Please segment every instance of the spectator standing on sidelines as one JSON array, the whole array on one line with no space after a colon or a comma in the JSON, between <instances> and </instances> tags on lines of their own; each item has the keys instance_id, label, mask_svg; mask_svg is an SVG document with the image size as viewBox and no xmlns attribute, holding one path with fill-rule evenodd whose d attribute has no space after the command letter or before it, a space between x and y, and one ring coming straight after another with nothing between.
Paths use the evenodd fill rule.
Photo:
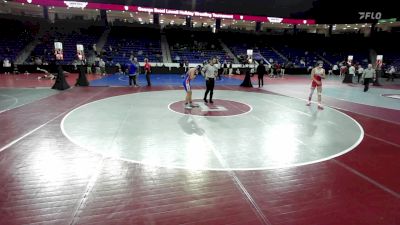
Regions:
<instances>
[{"instance_id":1,"label":"spectator standing on sidelines","mask_svg":"<svg viewBox=\"0 0 400 225\"><path fill-rule=\"evenodd\" d=\"M264 76L266 72L266 70L262 60L261 60L257 68L258 80L258 86L259 88L263 86L263 82Z\"/></svg>"},{"instance_id":2,"label":"spectator standing on sidelines","mask_svg":"<svg viewBox=\"0 0 400 225\"><path fill-rule=\"evenodd\" d=\"M349 70L349 74L351 77L352 80L354 76L355 78L355 73L356 71L354 65L350 65Z\"/></svg>"},{"instance_id":3,"label":"spectator standing on sidelines","mask_svg":"<svg viewBox=\"0 0 400 225\"><path fill-rule=\"evenodd\" d=\"M386 81L389 81L391 78L392 83L394 80L394 74L396 71L394 66L391 66L388 72L388 77Z\"/></svg>"},{"instance_id":4,"label":"spectator standing on sidelines","mask_svg":"<svg viewBox=\"0 0 400 225\"><path fill-rule=\"evenodd\" d=\"M101 75L104 76L105 76L106 72L105 67L106 66L104 60L101 58L99 62L99 66Z\"/></svg>"},{"instance_id":5,"label":"spectator standing on sidelines","mask_svg":"<svg viewBox=\"0 0 400 225\"><path fill-rule=\"evenodd\" d=\"M3 66L5 74L10 74L11 70L11 64L8 58L5 58L3 61Z\"/></svg>"},{"instance_id":6,"label":"spectator standing on sidelines","mask_svg":"<svg viewBox=\"0 0 400 225\"><path fill-rule=\"evenodd\" d=\"M132 80L133 82L134 87L138 87L137 82L137 77L139 68L138 68L136 63L135 60L137 60L136 57L135 59L131 59L127 66L128 72L129 82L129 86L132 86Z\"/></svg>"},{"instance_id":7,"label":"spectator standing on sidelines","mask_svg":"<svg viewBox=\"0 0 400 225\"><path fill-rule=\"evenodd\" d=\"M223 66L223 75L227 75L228 73L228 65L226 60L225 59Z\"/></svg>"},{"instance_id":8,"label":"spectator standing on sidelines","mask_svg":"<svg viewBox=\"0 0 400 225\"><path fill-rule=\"evenodd\" d=\"M284 62L281 67L281 77L283 78L285 74L285 71L286 65Z\"/></svg>"},{"instance_id":9,"label":"spectator standing on sidelines","mask_svg":"<svg viewBox=\"0 0 400 225\"><path fill-rule=\"evenodd\" d=\"M360 79L362 75L364 70L362 66L360 65L359 64L357 71L357 76L358 80L357 78L357 83L360 83Z\"/></svg>"},{"instance_id":10,"label":"spectator standing on sidelines","mask_svg":"<svg viewBox=\"0 0 400 225\"><path fill-rule=\"evenodd\" d=\"M144 65L144 69L146 77L148 87L149 86L151 86L150 73L151 75L151 67L150 63L149 63L147 58L144 59L145 64Z\"/></svg>"}]
</instances>

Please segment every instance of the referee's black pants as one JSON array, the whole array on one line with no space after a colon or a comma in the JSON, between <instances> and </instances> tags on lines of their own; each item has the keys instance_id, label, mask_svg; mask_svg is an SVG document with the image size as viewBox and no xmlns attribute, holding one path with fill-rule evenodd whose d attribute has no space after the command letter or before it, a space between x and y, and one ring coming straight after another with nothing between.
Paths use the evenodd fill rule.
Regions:
<instances>
[{"instance_id":1,"label":"referee's black pants","mask_svg":"<svg viewBox=\"0 0 400 225\"><path fill-rule=\"evenodd\" d=\"M206 100L208 95L209 92L210 94L210 101L212 101L214 87L215 83L215 79L213 78L208 78L208 80L206 80L206 91L204 96L204 100Z\"/></svg>"},{"instance_id":2,"label":"referee's black pants","mask_svg":"<svg viewBox=\"0 0 400 225\"><path fill-rule=\"evenodd\" d=\"M371 84L372 78L364 78L364 92L368 91L369 87L370 82Z\"/></svg>"}]
</instances>

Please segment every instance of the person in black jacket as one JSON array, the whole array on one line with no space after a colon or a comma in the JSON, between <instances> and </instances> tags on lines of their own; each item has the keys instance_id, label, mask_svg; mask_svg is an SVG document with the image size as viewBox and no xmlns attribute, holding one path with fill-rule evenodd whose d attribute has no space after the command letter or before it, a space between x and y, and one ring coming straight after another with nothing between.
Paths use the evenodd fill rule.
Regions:
<instances>
[{"instance_id":1,"label":"person in black jacket","mask_svg":"<svg viewBox=\"0 0 400 225\"><path fill-rule=\"evenodd\" d=\"M263 61L260 61L260 62L257 68L258 80L258 84L259 88L263 86L263 78L266 72L265 65L264 67Z\"/></svg>"}]
</instances>

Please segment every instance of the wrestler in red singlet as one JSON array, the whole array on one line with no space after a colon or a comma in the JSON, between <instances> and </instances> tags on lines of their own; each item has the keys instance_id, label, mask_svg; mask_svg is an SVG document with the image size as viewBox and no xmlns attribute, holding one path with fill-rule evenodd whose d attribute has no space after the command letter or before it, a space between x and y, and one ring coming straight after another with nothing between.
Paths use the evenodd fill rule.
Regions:
<instances>
[{"instance_id":1,"label":"wrestler in red singlet","mask_svg":"<svg viewBox=\"0 0 400 225\"><path fill-rule=\"evenodd\" d=\"M312 83L311 86L311 91L308 100L307 106L311 106L311 102L312 96L315 90L315 88L317 88L318 98L318 109L323 109L323 107L321 103L322 93L322 79L326 78L325 77L325 71L322 63L318 63L320 64L316 67L312 69L311 74Z\"/></svg>"}]
</instances>

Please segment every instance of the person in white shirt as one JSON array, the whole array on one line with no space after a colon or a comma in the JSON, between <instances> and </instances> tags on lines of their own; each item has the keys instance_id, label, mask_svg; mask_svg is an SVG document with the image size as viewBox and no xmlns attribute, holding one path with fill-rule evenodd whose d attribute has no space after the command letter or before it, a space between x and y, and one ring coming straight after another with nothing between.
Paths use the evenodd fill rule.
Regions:
<instances>
[{"instance_id":1,"label":"person in white shirt","mask_svg":"<svg viewBox=\"0 0 400 225\"><path fill-rule=\"evenodd\" d=\"M396 71L394 66L391 66L388 72L388 77L386 81L389 81L391 78L392 83L394 80L394 74Z\"/></svg>"},{"instance_id":2,"label":"person in white shirt","mask_svg":"<svg viewBox=\"0 0 400 225\"><path fill-rule=\"evenodd\" d=\"M175 61L178 62L180 61L180 59L179 55L176 55L175 57Z\"/></svg>"},{"instance_id":3,"label":"person in white shirt","mask_svg":"<svg viewBox=\"0 0 400 225\"><path fill-rule=\"evenodd\" d=\"M105 63L103 59L100 59L99 64L101 74L103 77L106 73L105 68Z\"/></svg>"},{"instance_id":4,"label":"person in white shirt","mask_svg":"<svg viewBox=\"0 0 400 225\"><path fill-rule=\"evenodd\" d=\"M305 61L302 59L300 60L300 64L304 67L306 67ZM310 66L311 68L313 67L311 66Z\"/></svg>"},{"instance_id":5,"label":"person in white shirt","mask_svg":"<svg viewBox=\"0 0 400 225\"><path fill-rule=\"evenodd\" d=\"M356 71L354 65L350 65L349 70L349 74L353 80L354 76L355 78L355 73Z\"/></svg>"},{"instance_id":6,"label":"person in white shirt","mask_svg":"<svg viewBox=\"0 0 400 225\"><path fill-rule=\"evenodd\" d=\"M349 68L349 74L354 75L355 75L355 69L354 65L351 65Z\"/></svg>"},{"instance_id":7,"label":"person in white shirt","mask_svg":"<svg viewBox=\"0 0 400 225\"><path fill-rule=\"evenodd\" d=\"M218 70L216 66L215 67L216 59L211 59L210 61L209 59L209 64L205 65L202 69L202 73L205 78L206 82L206 91L203 99L205 103L208 103L207 99L208 93L210 93L210 97L209 101L212 105L213 101L212 100L214 87L215 83L215 79L217 75Z\"/></svg>"},{"instance_id":8,"label":"person in white shirt","mask_svg":"<svg viewBox=\"0 0 400 225\"><path fill-rule=\"evenodd\" d=\"M241 73L240 69L238 68L237 68L235 73L238 75L242 74Z\"/></svg>"},{"instance_id":9,"label":"person in white shirt","mask_svg":"<svg viewBox=\"0 0 400 225\"><path fill-rule=\"evenodd\" d=\"M337 64L335 64L335 66L334 64L332 68L333 72L334 75L338 75L338 72L339 68Z\"/></svg>"},{"instance_id":10,"label":"person in white shirt","mask_svg":"<svg viewBox=\"0 0 400 225\"><path fill-rule=\"evenodd\" d=\"M3 67L5 71L5 74L10 74L11 70L11 64L8 58L5 58L3 61Z\"/></svg>"},{"instance_id":11,"label":"person in white shirt","mask_svg":"<svg viewBox=\"0 0 400 225\"><path fill-rule=\"evenodd\" d=\"M329 70L328 71L328 75L332 75L333 73L334 66L331 66L333 67Z\"/></svg>"},{"instance_id":12,"label":"person in white shirt","mask_svg":"<svg viewBox=\"0 0 400 225\"><path fill-rule=\"evenodd\" d=\"M362 66L360 65L359 64L357 71L357 76L358 78L357 83L360 83L360 79L362 75L364 70Z\"/></svg>"}]
</instances>

